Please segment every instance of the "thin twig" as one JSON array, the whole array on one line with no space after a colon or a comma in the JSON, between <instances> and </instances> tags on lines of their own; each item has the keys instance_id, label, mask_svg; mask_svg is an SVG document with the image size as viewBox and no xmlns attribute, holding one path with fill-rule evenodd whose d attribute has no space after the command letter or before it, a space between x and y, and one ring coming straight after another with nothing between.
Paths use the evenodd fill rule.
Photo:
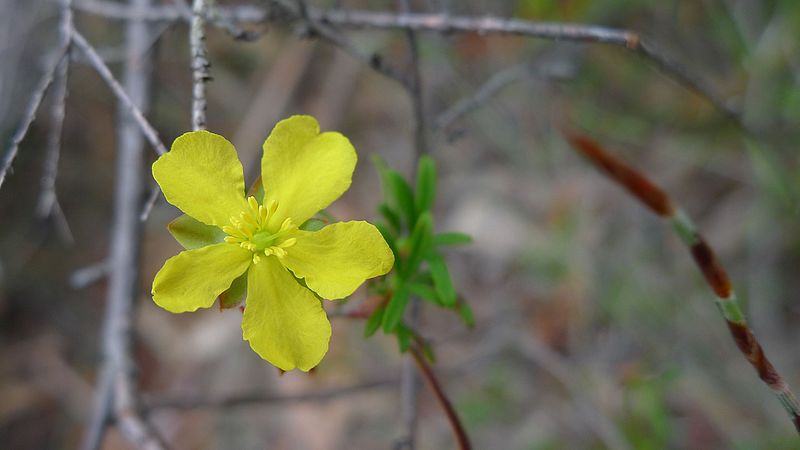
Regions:
<instances>
[{"instance_id":1,"label":"thin twig","mask_svg":"<svg viewBox=\"0 0 800 450\"><path fill-rule=\"evenodd\" d=\"M110 268L108 261L103 260L74 271L69 278L69 284L74 289L82 289L92 284L106 276L109 272Z\"/></svg>"},{"instance_id":2,"label":"thin twig","mask_svg":"<svg viewBox=\"0 0 800 450\"><path fill-rule=\"evenodd\" d=\"M77 30L73 29L73 38L75 43L85 54L89 62L106 82L117 97L130 111L133 118L156 153L160 155L167 152L167 148L158 136L158 133L144 116L138 107L133 103L128 95L113 75L108 67L99 56L96 51ZM156 184L154 188L151 192L146 203L139 214L139 220L143 222L148 218L153 206L157 200L160 189Z\"/></svg>"},{"instance_id":3,"label":"thin twig","mask_svg":"<svg viewBox=\"0 0 800 450\"><path fill-rule=\"evenodd\" d=\"M303 20L311 35L319 37L332 44L338 47L372 69L388 78L397 82L404 87L410 86L411 81L403 74L398 70L386 62L384 58L378 53L368 53L359 49L343 35L339 33L329 25L322 23L310 14L310 8L306 7L304 0L298 0L299 10L299 18ZM279 4L288 9L293 7L280 0L276 0Z\"/></svg>"},{"instance_id":4,"label":"thin twig","mask_svg":"<svg viewBox=\"0 0 800 450\"><path fill-rule=\"evenodd\" d=\"M157 132L154 128L144 116L142 112L131 99L124 89L113 75L108 67L91 44L86 40L84 36L73 27L72 34L74 44L84 53L87 58L89 63L94 67L96 71L111 89L113 93L117 98L127 109L145 137L155 152L159 155L163 154L167 152L167 148L160 139Z\"/></svg>"},{"instance_id":5,"label":"thin twig","mask_svg":"<svg viewBox=\"0 0 800 450\"><path fill-rule=\"evenodd\" d=\"M645 176L606 151L597 143L577 133L565 130L564 135L573 147L652 211L671 224L676 233L688 248L695 262L702 273L707 283L716 295L715 301L739 350L756 370L760 378L779 400L800 434L800 405L786 382L767 358L761 346L748 325L745 316L740 307L728 276L712 249L698 231L686 213L674 204L668 196Z\"/></svg>"},{"instance_id":6,"label":"thin twig","mask_svg":"<svg viewBox=\"0 0 800 450\"><path fill-rule=\"evenodd\" d=\"M430 14L395 13L354 10L324 10L308 7L308 16L318 23L333 25L341 28L352 29L409 30L446 34L455 33L467 33L513 35L557 41L565 41L606 44L620 47L638 54L651 62L666 75L691 91L703 97L742 129L754 134L742 121L741 113L730 106L702 79L665 54L658 46L645 39L638 33L628 30L588 25L551 22L538 22L489 16L479 17L460 16L440 13ZM103 0L78 0L77 5L83 10L108 17L120 19L136 17L148 20L186 20L177 8L170 6L155 7L145 12L135 13L129 8ZM259 23L271 20L286 20L286 14L275 14L269 8L247 5L227 8L219 7L215 13L218 17L243 23ZM288 19L295 20L300 18L297 10L289 9Z\"/></svg>"},{"instance_id":7,"label":"thin twig","mask_svg":"<svg viewBox=\"0 0 800 450\"><path fill-rule=\"evenodd\" d=\"M210 396L164 395L152 395L143 401L145 411L150 411L168 409L210 409L242 407L267 404L278 405L292 403L329 401L343 396L393 385L398 381L398 377L394 377L363 382L347 386L325 389L293 395L283 395L259 392L239 394L227 396Z\"/></svg>"},{"instance_id":8,"label":"thin twig","mask_svg":"<svg viewBox=\"0 0 800 450\"><path fill-rule=\"evenodd\" d=\"M211 80L209 69L210 65L207 55L205 30L206 18L208 11L208 0L194 0L193 4L190 31L190 43L193 86L192 94L192 130L197 131L206 129L206 112L207 108L206 93L206 83Z\"/></svg>"},{"instance_id":9,"label":"thin twig","mask_svg":"<svg viewBox=\"0 0 800 450\"><path fill-rule=\"evenodd\" d=\"M7 175L18 152L21 143L27 134L45 95L50 86L53 82L61 60L65 58L70 43L61 43L57 49L40 80L33 92L24 113L22 122L13 136L9 147L0 167L0 188Z\"/></svg>"},{"instance_id":10,"label":"thin twig","mask_svg":"<svg viewBox=\"0 0 800 450\"><path fill-rule=\"evenodd\" d=\"M460 450L467 450L471 449L470 441L457 414L449 400L431 367L428 365L420 351L414 343L409 350L423 378L434 395L446 416L450 424L457 443Z\"/></svg>"},{"instance_id":11,"label":"thin twig","mask_svg":"<svg viewBox=\"0 0 800 450\"><path fill-rule=\"evenodd\" d=\"M156 203L160 197L161 191L160 187L157 183L153 183L147 198L139 216L139 220L143 222L147 221Z\"/></svg>"},{"instance_id":12,"label":"thin twig","mask_svg":"<svg viewBox=\"0 0 800 450\"><path fill-rule=\"evenodd\" d=\"M494 74L482 84L470 95L459 100L451 106L438 114L434 120L432 128L436 131L440 131L446 129L459 119L474 111L508 86L516 82L530 78L539 77L550 79L565 79L574 73L574 69L569 65L554 63L539 65L525 63L510 67ZM453 137L448 135L448 139Z\"/></svg>"},{"instance_id":13,"label":"thin twig","mask_svg":"<svg viewBox=\"0 0 800 450\"><path fill-rule=\"evenodd\" d=\"M41 184L41 190L37 204L37 216L44 218L50 215L58 201L55 188L60 154L68 84L69 62L69 57L64 57L58 65L52 94L53 102L51 113L51 121ZM61 0L60 39L61 44L67 46L67 53L71 44L71 31L73 20L73 15L71 5L71 0Z\"/></svg>"}]
</instances>

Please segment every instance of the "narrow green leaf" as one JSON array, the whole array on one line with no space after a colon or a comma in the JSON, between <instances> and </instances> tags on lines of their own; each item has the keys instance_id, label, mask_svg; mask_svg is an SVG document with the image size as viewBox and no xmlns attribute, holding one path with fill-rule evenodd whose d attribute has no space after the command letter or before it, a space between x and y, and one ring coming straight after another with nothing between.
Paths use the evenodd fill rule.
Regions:
<instances>
[{"instance_id":1,"label":"narrow green leaf","mask_svg":"<svg viewBox=\"0 0 800 450\"><path fill-rule=\"evenodd\" d=\"M401 231L402 226L401 219L397 212L392 209L389 205L385 203L381 203L378 208L379 212L390 226L397 232Z\"/></svg>"},{"instance_id":2,"label":"narrow green leaf","mask_svg":"<svg viewBox=\"0 0 800 450\"><path fill-rule=\"evenodd\" d=\"M404 324L399 324L395 331L396 336L398 341L398 345L401 353L405 353L409 348L413 339L413 334L410 329L403 325Z\"/></svg>"},{"instance_id":3,"label":"narrow green leaf","mask_svg":"<svg viewBox=\"0 0 800 450\"><path fill-rule=\"evenodd\" d=\"M471 328L475 326L475 320L474 315L471 308L467 303L462 300L462 301L458 303L457 307L457 311L467 327Z\"/></svg>"},{"instance_id":4,"label":"narrow green leaf","mask_svg":"<svg viewBox=\"0 0 800 450\"><path fill-rule=\"evenodd\" d=\"M435 162L430 156L424 155L419 159L417 173L415 200L416 211L420 212L429 211L432 207L435 199L436 193L437 176Z\"/></svg>"},{"instance_id":5,"label":"narrow green leaf","mask_svg":"<svg viewBox=\"0 0 800 450\"><path fill-rule=\"evenodd\" d=\"M414 202L414 195L408 183L400 173L390 169L387 175L389 182L389 186L392 200L399 210L409 229L413 228L417 218Z\"/></svg>"},{"instance_id":6,"label":"narrow green leaf","mask_svg":"<svg viewBox=\"0 0 800 450\"><path fill-rule=\"evenodd\" d=\"M220 229L216 227L204 224L189 216L184 214L175 219L168 224L167 228L170 233L185 249L189 250L203 247L222 242L226 234Z\"/></svg>"},{"instance_id":7,"label":"narrow green leaf","mask_svg":"<svg viewBox=\"0 0 800 450\"><path fill-rule=\"evenodd\" d=\"M383 316L384 316L385 306L380 306L371 314L367 320L365 325L364 336L366 338L372 336L379 328L382 322Z\"/></svg>"},{"instance_id":8,"label":"narrow green leaf","mask_svg":"<svg viewBox=\"0 0 800 450\"><path fill-rule=\"evenodd\" d=\"M428 252L431 246L432 238L432 230L433 226L431 212L424 212L419 217L411 235L409 245L409 250L408 263L405 269L405 276L410 277L417 270L424 257Z\"/></svg>"},{"instance_id":9,"label":"narrow green leaf","mask_svg":"<svg viewBox=\"0 0 800 450\"><path fill-rule=\"evenodd\" d=\"M434 288L426 284L419 282L405 282L411 294L419 297L437 306L443 306L443 305L437 293Z\"/></svg>"},{"instance_id":10,"label":"narrow green leaf","mask_svg":"<svg viewBox=\"0 0 800 450\"><path fill-rule=\"evenodd\" d=\"M447 266L442 256L432 251L427 257L428 264L433 281L434 287L443 305L447 306L451 306L455 304L457 295Z\"/></svg>"},{"instance_id":11,"label":"narrow green leaf","mask_svg":"<svg viewBox=\"0 0 800 450\"><path fill-rule=\"evenodd\" d=\"M246 272L234 280L229 288L221 294L219 296L219 304L221 309L229 309L238 306L245 299L247 288L247 272Z\"/></svg>"},{"instance_id":12,"label":"narrow green leaf","mask_svg":"<svg viewBox=\"0 0 800 450\"><path fill-rule=\"evenodd\" d=\"M457 232L447 232L443 233L435 234L433 238L433 246L442 246L461 245L468 244L472 242L472 237L468 234Z\"/></svg>"},{"instance_id":13,"label":"narrow green leaf","mask_svg":"<svg viewBox=\"0 0 800 450\"><path fill-rule=\"evenodd\" d=\"M383 332L387 333L392 332L402 320L405 310L409 300L409 292L404 284L399 284L393 293L386 307L386 312L383 314L382 323Z\"/></svg>"}]
</instances>

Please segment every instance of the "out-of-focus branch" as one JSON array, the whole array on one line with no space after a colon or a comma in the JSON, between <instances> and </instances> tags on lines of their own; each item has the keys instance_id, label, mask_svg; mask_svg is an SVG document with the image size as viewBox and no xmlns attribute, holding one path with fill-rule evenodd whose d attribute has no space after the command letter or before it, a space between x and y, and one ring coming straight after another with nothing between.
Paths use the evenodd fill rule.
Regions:
<instances>
[{"instance_id":1,"label":"out-of-focus branch","mask_svg":"<svg viewBox=\"0 0 800 450\"><path fill-rule=\"evenodd\" d=\"M310 10L306 5L304 1L299 1L299 17L304 23L308 30L309 34L321 38L344 51L363 63L372 69L397 82L404 87L408 87L411 83L405 75L389 64L377 53L367 53L359 49L343 35L339 33L329 25L322 23L311 15ZM280 4L287 9L291 9L292 5L279 0Z\"/></svg>"},{"instance_id":2,"label":"out-of-focus branch","mask_svg":"<svg viewBox=\"0 0 800 450\"><path fill-rule=\"evenodd\" d=\"M140 128L142 132L156 153L160 155L167 152L167 148L158 136L159 135L128 95L125 90L114 77L110 70L100 57L95 50L78 31L73 28L73 38L75 43L84 53L89 63L94 67L97 72L106 82L117 97L129 110L133 119ZM160 192L158 185L154 185L145 204L142 208L139 214L139 221L146 221L157 199Z\"/></svg>"},{"instance_id":3,"label":"out-of-focus branch","mask_svg":"<svg viewBox=\"0 0 800 450\"><path fill-rule=\"evenodd\" d=\"M51 113L51 121L47 144L43 173L40 184L41 190L37 204L37 216L44 218L48 217L55 211L60 211L60 207L56 206L58 202L55 185L60 154L68 84L69 58L64 56L58 66L52 94L53 102ZM59 26L60 42L67 45L67 52L71 43L71 32L73 17L71 5L71 0L61 0L61 17Z\"/></svg>"},{"instance_id":4,"label":"out-of-focus branch","mask_svg":"<svg viewBox=\"0 0 800 450\"><path fill-rule=\"evenodd\" d=\"M443 131L459 119L478 109L508 86L514 83L531 78L538 77L549 79L566 79L574 72L574 68L569 65L553 63L537 65L527 63L513 66L494 74L482 84L470 95L461 99L435 117L432 128L436 131ZM448 139L453 137L448 135Z\"/></svg>"},{"instance_id":5,"label":"out-of-focus branch","mask_svg":"<svg viewBox=\"0 0 800 450\"><path fill-rule=\"evenodd\" d=\"M144 400L144 410L151 411L169 409L200 409L207 408L222 409L260 405L274 405L305 402L320 402L332 400L340 397L366 391L390 386L397 383L399 377L391 377L363 382L352 385L309 392L292 395L279 395L259 392L221 396L154 395Z\"/></svg>"},{"instance_id":6,"label":"out-of-focus branch","mask_svg":"<svg viewBox=\"0 0 800 450\"><path fill-rule=\"evenodd\" d=\"M652 63L666 75L707 100L718 110L744 130L754 134L743 122L740 113L725 102L706 82L663 52L660 48L637 33L628 30L588 25L551 22L538 22L489 16L479 17L460 16L440 13L424 14L377 12L357 10L327 10L308 8L308 16L319 23L348 29L409 30L447 34L454 33L467 33L513 35L550 40L608 44L624 48L641 56ZM103 0L79 0L76 5L84 11L119 19L140 18L146 20L187 20L179 9L172 6L155 7L143 12L134 12L130 8ZM249 23L259 23L267 21L296 20L301 18L297 9L281 2L280 11L276 11L274 3L264 7L248 5L216 9L216 17L236 22Z\"/></svg>"},{"instance_id":7,"label":"out-of-focus branch","mask_svg":"<svg viewBox=\"0 0 800 450\"><path fill-rule=\"evenodd\" d=\"M116 97L127 109L130 113L132 118L155 152L159 155L166 153L167 149L158 136L158 133L145 117L141 110L132 100L126 91L113 75L108 67L103 61L94 48L85 38L80 32L73 28L72 32L73 42L84 54L87 58L89 64L93 66L102 79L107 83Z\"/></svg>"},{"instance_id":8,"label":"out-of-focus branch","mask_svg":"<svg viewBox=\"0 0 800 450\"><path fill-rule=\"evenodd\" d=\"M210 64L207 57L205 28L208 11L208 0L193 0L192 15L190 30L190 41L192 76L193 80L192 113L192 130L197 131L206 129L206 112L207 108L206 93L206 82L211 79L209 70Z\"/></svg>"},{"instance_id":9,"label":"out-of-focus branch","mask_svg":"<svg viewBox=\"0 0 800 450\"><path fill-rule=\"evenodd\" d=\"M18 129L12 137L10 146L7 151L0 167L0 187L1 187L12 164L18 152L21 143L25 137L36 116L38 110L47 91L53 82L62 60L66 57L66 53L69 47L69 42L60 43L39 82L33 92L24 113L22 121Z\"/></svg>"},{"instance_id":10,"label":"out-of-focus branch","mask_svg":"<svg viewBox=\"0 0 800 450\"><path fill-rule=\"evenodd\" d=\"M416 32L407 28L405 35L409 53L409 81L405 86L412 106L414 122L414 162L418 161L421 155L429 152L427 137L427 126L422 91L422 79L419 61L419 47ZM401 387L401 409L402 419L405 430L405 435L398 446L412 450L416 449L416 440L418 417L418 405L419 379L412 357L407 357L402 368ZM421 305L418 297L412 297L407 314L410 327L416 329L419 318ZM410 8L409 0L399 0L400 13L410 13Z\"/></svg>"},{"instance_id":11,"label":"out-of-focus branch","mask_svg":"<svg viewBox=\"0 0 800 450\"><path fill-rule=\"evenodd\" d=\"M118 84L91 47L79 33L74 32L74 40L95 63L96 68L117 93L120 112L119 142L115 183L115 197L110 246L110 269L107 307L101 336L103 360L95 410L90 426L85 448L96 448L101 442L105 424L111 415L124 438L137 449L160 450L166 447L155 431L140 414L135 374L135 364L131 350L134 306L138 291L138 271L140 255L141 223L136 213L141 204L143 169L143 133L149 126L141 111L149 108L150 80L152 69L152 57L147 53L149 26L143 21L130 21L126 28L127 59L124 74L125 90ZM151 0L131 0L135 8L146 9Z\"/></svg>"}]
</instances>

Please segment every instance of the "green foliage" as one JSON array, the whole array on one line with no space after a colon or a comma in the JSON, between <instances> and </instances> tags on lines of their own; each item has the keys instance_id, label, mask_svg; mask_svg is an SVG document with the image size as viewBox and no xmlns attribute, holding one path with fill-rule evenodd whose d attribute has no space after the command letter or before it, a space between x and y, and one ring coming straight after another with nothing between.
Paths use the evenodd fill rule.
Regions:
<instances>
[{"instance_id":1,"label":"green foliage","mask_svg":"<svg viewBox=\"0 0 800 450\"><path fill-rule=\"evenodd\" d=\"M448 309L459 315L467 326L474 326L474 317L470 308L458 295L444 257L440 251L441 247L467 244L472 241L470 236L459 232L436 233L432 211L436 195L437 175L435 162L430 156L423 156L419 161L416 178L415 188L398 172L388 167L381 158L373 159L382 180L384 200L377 208L384 222L376 225L395 256L395 267L389 275L376 282L373 287L377 292L391 293L387 304L379 308L368 318L364 334L369 337L380 328L387 334L395 334L401 352L407 351L414 339L414 332L403 323L403 318L412 297L419 298L437 307ZM433 361L434 355L428 346L421 342L421 350L426 358Z\"/></svg>"}]
</instances>

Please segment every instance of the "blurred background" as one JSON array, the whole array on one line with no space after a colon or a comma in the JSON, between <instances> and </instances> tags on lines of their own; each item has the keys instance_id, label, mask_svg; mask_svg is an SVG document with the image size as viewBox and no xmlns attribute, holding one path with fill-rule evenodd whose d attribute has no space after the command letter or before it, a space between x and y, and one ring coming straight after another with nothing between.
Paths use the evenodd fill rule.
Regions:
<instances>
[{"instance_id":1,"label":"blurred background","mask_svg":"<svg viewBox=\"0 0 800 450\"><path fill-rule=\"evenodd\" d=\"M475 244L449 251L448 260L458 289L475 311L476 327L467 330L456 315L423 306L418 329L432 341L437 357L435 368L477 449L799 449L800 443L784 412L736 348L692 260L672 231L572 152L553 125L564 116L652 178L693 216L730 273L756 335L791 386L799 388L800 184L797 148L800 136L800 3L793 0L524 0L480 1L419 0L412 3L412 11L585 23L641 31L743 114L744 123L757 134L749 136L712 106L624 48L473 34L420 34L420 62L432 153L439 165L440 183L435 215L439 230L470 232ZM0 443L8 449L75 448L92 407L107 284L103 278L86 283L86 269L100 268L108 253L116 148L116 101L97 74L77 56L72 62L57 189L64 220L36 218L50 106L46 100L0 192ZM383 379L376 387L322 401L254 404L237 407L150 411L149 418L176 449L390 449L402 435L398 378L404 361L394 340L379 334L365 341L361 321L334 317L331 351L313 374L279 373L242 342L238 310L172 315L154 305L148 296L153 276L167 258L181 250L164 228L180 212L161 200L145 225L141 268L135 323L136 363L145 400L175 395L220 396L253 391L287 395ZM340 130L352 140L361 158L350 190L329 211L339 219L376 218L381 186L369 156L380 153L392 167L412 176L414 164L413 112L403 88L328 43L301 37L291 25L253 25L259 40L238 42L219 29L208 29L212 81L208 86L208 129L229 137L239 151L250 184L257 175L261 144L277 120L293 113L315 114L324 129ZM0 136L8 142L57 39L58 7L51 1L7 0L0 7ZM182 23L154 23L152 50L156 56L150 119L166 143L190 129L191 77L187 25ZM76 9L76 25L118 74L124 43L123 23ZM452 433L430 392L421 388L418 449L453 448ZM403 32L347 31L356 46L408 69L408 46ZM492 80L500 86L471 112L449 122L442 113ZM313 6L397 12L396 2L380 0L310 1ZM112 427L103 444L106 449L129 448ZM360 291L350 300L355 304L367 296Z\"/></svg>"}]
</instances>

